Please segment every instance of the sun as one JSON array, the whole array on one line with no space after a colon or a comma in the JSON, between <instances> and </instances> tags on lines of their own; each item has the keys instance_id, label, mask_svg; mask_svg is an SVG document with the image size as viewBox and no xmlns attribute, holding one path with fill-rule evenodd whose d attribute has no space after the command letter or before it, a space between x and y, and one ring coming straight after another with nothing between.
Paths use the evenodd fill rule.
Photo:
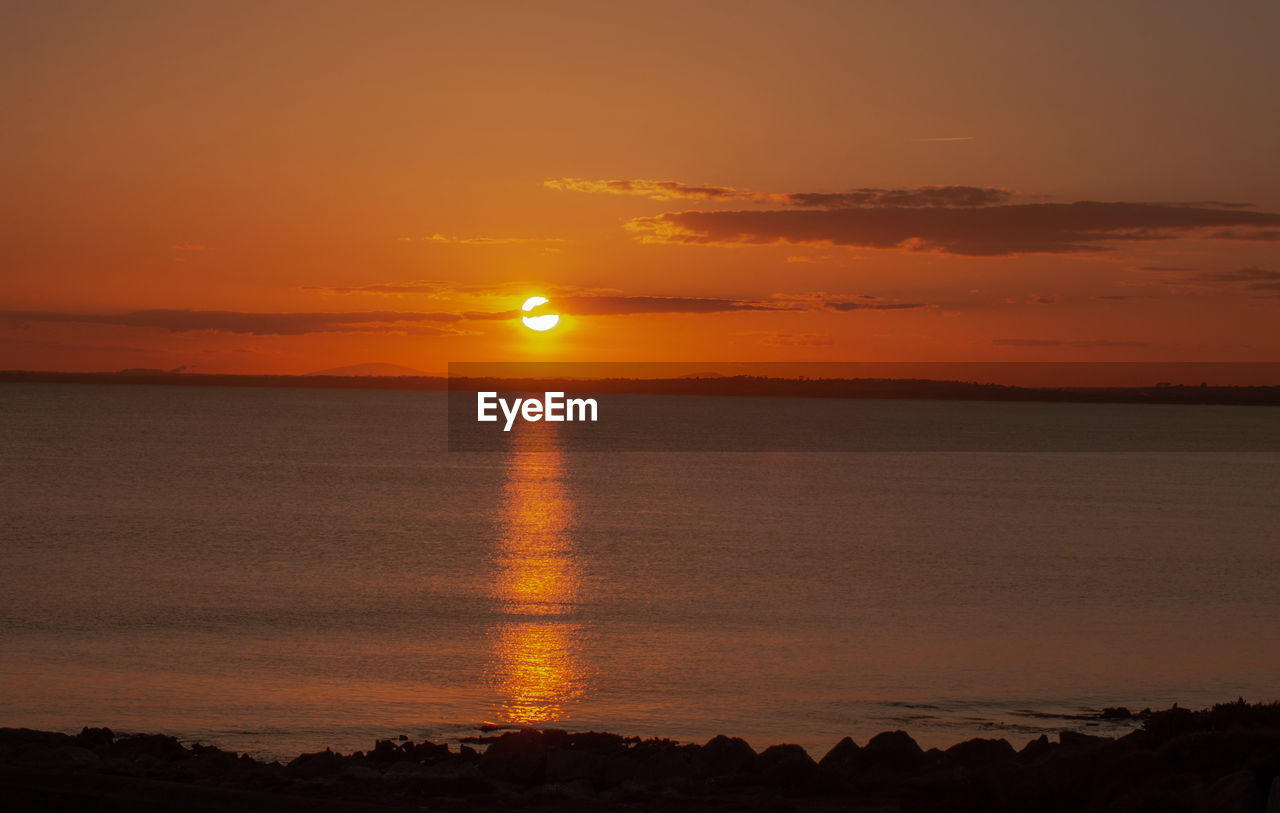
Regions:
<instances>
[{"instance_id":1,"label":"sun","mask_svg":"<svg viewBox=\"0 0 1280 813\"><path fill-rule=\"evenodd\" d=\"M560 318L559 314L543 314L539 315L528 315L522 316L522 322L526 327L539 332L550 330L558 324ZM548 299L541 296L531 296L521 306L521 311L528 312L540 306L548 303Z\"/></svg>"}]
</instances>

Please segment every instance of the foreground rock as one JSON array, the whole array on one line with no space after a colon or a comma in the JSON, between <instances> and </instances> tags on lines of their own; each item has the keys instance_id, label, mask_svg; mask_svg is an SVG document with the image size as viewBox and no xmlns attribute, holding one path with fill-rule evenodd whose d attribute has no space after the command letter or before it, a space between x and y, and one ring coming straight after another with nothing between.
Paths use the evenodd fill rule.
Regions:
<instances>
[{"instance_id":1,"label":"foreground rock","mask_svg":"<svg viewBox=\"0 0 1280 813\"><path fill-rule=\"evenodd\" d=\"M77 736L20 729L0 729L0 805L6 810L371 810L385 809L504 810L854 810L923 813L947 811L1212 811L1224 813L1280 813L1280 704L1252 705L1240 701L1194 712L1176 707L1147 715L1141 728L1115 740L1063 731L1055 741L1043 736L1017 752L1006 740L974 739L944 750L922 750L905 731L885 732L861 746L846 737L817 762L798 745L776 745L757 753L742 739L719 736L700 746L608 734L521 730L477 739L485 750L429 743L379 741L371 751L344 755L328 751L304 754L283 766L160 735L117 736L110 729L85 729Z\"/></svg>"}]
</instances>

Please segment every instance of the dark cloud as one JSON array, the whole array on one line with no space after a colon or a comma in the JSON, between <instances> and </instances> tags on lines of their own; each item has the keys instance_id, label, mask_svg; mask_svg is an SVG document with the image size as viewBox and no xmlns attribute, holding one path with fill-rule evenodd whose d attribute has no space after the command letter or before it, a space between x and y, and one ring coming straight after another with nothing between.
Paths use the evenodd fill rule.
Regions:
<instances>
[{"instance_id":1,"label":"dark cloud","mask_svg":"<svg viewBox=\"0 0 1280 813\"><path fill-rule=\"evenodd\" d=\"M894 310L915 309L928 307L928 303L888 303L845 301L832 301L824 303L827 309L845 312L859 310Z\"/></svg>"},{"instance_id":2,"label":"dark cloud","mask_svg":"<svg viewBox=\"0 0 1280 813\"><path fill-rule=\"evenodd\" d=\"M675 313L703 313L751 311L797 310L797 306L789 303L764 300L746 300L690 297L620 296L570 296L557 298L547 306L549 310L570 315L613 315Z\"/></svg>"},{"instance_id":3,"label":"dark cloud","mask_svg":"<svg viewBox=\"0 0 1280 813\"><path fill-rule=\"evenodd\" d=\"M799 207L833 209L871 207L904 207L919 208L982 207L1006 202L1013 195L1009 190L993 187L951 186L925 186L908 189L884 189L866 188L843 193L794 193L782 196L782 202Z\"/></svg>"},{"instance_id":4,"label":"dark cloud","mask_svg":"<svg viewBox=\"0 0 1280 813\"><path fill-rule=\"evenodd\" d=\"M684 314L762 311L875 310L893 310L928 307L923 303L893 303L877 301L877 297L862 295L853 297L814 294L810 295L778 295L765 299L744 299L615 295L569 296L557 298L544 306L547 311L584 316L650 314Z\"/></svg>"},{"instance_id":5,"label":"dark cloud","mask_svg":"<svg viewBox=\"0 0 1280 813\"><path fill-rule=\"evenodd\" d=\"M993 340L992 344L1001 346L1024 347L1065 347L1088 348L1127 348L1148 347L1151 343L1140 341L1090 340L1023 339L1017 338L1003 338Z\"/></svg>"},{"instance_id":6,"label":"dark cloud","mask_svg":"<svg viewBox=\"0 0 1280 813\"><path fill-rule=\"evenodd\" d=\"M1219 239L1260 242L1273 242L1280 241L1280 229L1256 229L1224 229L1213 232L1208 236L1212 238Z\"/></svg>"},{"instance_id":7,"label":"dark cloud","mask_svg":"<svg viewBox=\"0 0 1280 813\"><path fill-rule=\"evenodd\" d=\"M317 333L375 332L414 335L466 334L460 323L470 321L502 321L525 315L521 310L442 312L413 312L389 311L271 313L153 309L114 314L0 310L0 319L17 328L32 322L94 324L184 332L200 331L255 335L299 335ZM923 304L904 304L876 301L876 297L829 297L825 295L781 296L765 299L746 299L609 295L573 295L559 297L529 313L551 312L580 316L609 316L643 314L702 314L732 312L846 310L890 310L927 307Z\"/></svg>"},{"instance_id":8,"label":"dark cloud","mask_svg":"<svg viewBox=\"0 0 1280 813\"><path fill-rule=\"evenodd\" d=\"M744 201L768 203L807 208L896 207L974 207L991 205L1007 201L1013 195L1009 190L993 187L978 187L958 185L936 185L896 189L862 188L836 193L803 192L799 193L780 193L756 192L726 186L692 185L678 182L641 179L596 180L577 178L561 178L544 181L544 187L558 190L644 197L656 200Z\"/></svg>"},{"instance_id":9,"label":"dark cloud","mask_svg":"<svg viewBox=\"0 0 1280 813\"><path fill-rule=\"evenodd\" d=\"M1167 272L1196 271L1200 269L1194 267L1172 266L1160 266L1152 265L1150 266L1140 266L1137 270L1153 272Z\"/></svg>"},{"instance_id":10,"label":"dark cloud","mask_svg":"<svg viewBox=\"0 0 1280 813\"><path fill-rule=\"evenodd\" d=\"M976 207L798 209L695 211L673 212L631 220L626 226L647 242L717 245L831 244L873 248L897 248L976 256L1001 256L1030 253L1069 253L1106 250L1100 243L1111 241L1148 241L1200 234L1205 229L1230 226L1257 227L1280 225L1280 214L1143 203L1080 202L1069 204L1022 204Z\"/></svg>"},{"instance_id":11,"label":"dark cloud","mask_svg":"<svg viewBox=\"0 0 1280 813\"><path fill-rule=\"evenodd\" d=\"M1269 287L1269 283L1280 282L1280 271L1263 269L1255 265L1251 265L1234 270L1222 271L1207 271L1197 274L1190 278L1193 281L1214 283L1218 282L1231 283L1241 282L1252 283L1247 287L1254 288L1261 285Z\"/></svg>"},{"instance_id":12,"label":"dark cloud","mask_svg":"<svg viewBox=\"0 0 1280 813\"><path fill-rule=\"evenodd\" d=\"M751 200L768 199L768 195L722 186L684 184L680 182L639 179L622 179L600 180L577 178L560 178L544 181L544 187L555 190L645 197L657 200L687 199L692 200Z\"/></svg>"},{"instance_id":13,"label":"dark cloud","mask_svg":"<svg viewBox=\"0 0 1280 813\"><path fill-rule=\"evenodd\" d=\"M1238 290L1267 292L1280 290L1280 270L1263 269L1255 265L1251 265L1232 270L1206 271L1177 279L1163 280L1164 284L1172 286L1224 286Z\"/></svg>"},{"instance_id":14,"label":"dark cloud","mask_svg":"<svg viewBox=\"0 0 1280 813\"><path fill-rule=\"evenodd\" d=\"M396 332L417 324L414 332L423 330L423 323L450 324L473 318L506 318L494 314L413 313L386 311L335 313L252 313L228 311L161 310L145 310L118 314L85 314L30 311L0 311L0 318L15 324L35 322L82 323L161 329L171 332L206 331L258 335L295 335L330 332Z\"/></svg>"},{"instance_id":15,"label":"dark cloud","mask_svg":"<svg viewBox=\"0 0 1280 813\"><path fill-rule=\"evenodd\" d=\"M331 294L384 294L389 295L412 294L420 294L433 295L448 291L449 287L442 283L427 281L414 281L397 283L379 283L356 286L305 286L303 290L313 290Z\"/></svg>"},{"instance_id":16,"label":"dark cloud","mask_svg":"<svg viewBox=\"0 0 1280 813\"><path fill-rule=\"evenodd\" d=\"M0 345L16 347L25 350L36 349L63 352L104 352L127 353L154 353L163 351L156 348L146 348L133 346L115 345L99 345L70 343L53 340L41 340L37 341L12 337L0 337Z\"/></svg>"}]
</instances>

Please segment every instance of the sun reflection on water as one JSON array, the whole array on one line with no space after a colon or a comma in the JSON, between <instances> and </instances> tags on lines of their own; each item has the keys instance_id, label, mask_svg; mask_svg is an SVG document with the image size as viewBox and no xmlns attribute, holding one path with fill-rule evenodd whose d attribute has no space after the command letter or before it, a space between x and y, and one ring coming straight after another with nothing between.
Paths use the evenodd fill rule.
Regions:
<instances>
[{"instance_id":1,"label":"sun reflection on water","mask_svg":"<svg viewBox=\"0 0 1280 813\"><path fill-rule=\"evenodd\" d=\"M498 527L497 574L492 591L501 617L492 633L491 683L499 695L495 711L501 722L533 726L565 718L569 703L586 693L588 677L577 652L582 630L573 620L578 595L580 574L572 537L572 503L565 486L565 461L562 452L554 447L556 425L544 423L521 424L507 459L507 475Z\"/></svg>"}]
</instances>

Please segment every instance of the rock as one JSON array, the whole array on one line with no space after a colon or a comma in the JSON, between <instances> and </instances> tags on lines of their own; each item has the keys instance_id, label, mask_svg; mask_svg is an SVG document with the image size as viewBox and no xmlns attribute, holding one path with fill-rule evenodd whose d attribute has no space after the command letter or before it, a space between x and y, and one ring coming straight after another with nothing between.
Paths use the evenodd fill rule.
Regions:
<instances>
[{"instance_id":1,"label":"rock","mask_svg":"<svg viewBox=\"0 0 1280 813\"><path fill-rule=\"evenodd\" d=\"M770 746L757 757L756 767L763 780L772 785L788 787L797 787L809 784L816 778L819 767L801 746L790 744Z\"/></svg>"},{"instance_id":2,"label":"rock","mask_svg":"<svg viewBox=\"0 0 1280 813\"><path fill-rule=\"evenodd\" d=\"M910 770L918 766L923 756L923 751L919 746L906 732L899 730L890 732L882 732L871 739L860 755L859 762L870 761L900 771Z\"/></svg>"},{"instance_id":3,"label":"rock","mask_svg":"<svg viewBox=\"0 0 1280 813\"><path fill-rule=\"evenodd\" d=\"M591 799L596 796L595 789L591 782L583 779L573 781L543 785L535 793L534 798L540 800L553 800L562 798L575 799Z\"/></svg>"},{"instance_id":4,"label":"rock","mask_svg":"<svg viewBox=\"0 0 1280 813\"><path fill-rule=\"evenodd\" d=\"M400 779L420 777L428 775L429 771L428 767L422 764L412 760L402 759L391 764L387 769L385 774L388 779Z\"/></svg>"},{"instance_id":5,"label":"rock","mask_svg":"<svg viewBox=\"0 0 1280 813\"><path fill-rule=\"evenodd\" d=\"M1074 749L1090 749L1114 742L1110 738L1091 735L1069 730L1061 730L1059 734L1059 744Z\"/></svg>"},{"instance_id":6,"label":"rock","mask_svg":"<svg viewBox=\"0 0 1280 813\"><path fill-rule=\"evenodd\" d=\"M1280 813L1280 775L1272 779L1265 813Z\"/></svg>"},{"instance_id":7,"label":"rock","mask_svg":"<svg viewBox=\"0 0 1280 813\"><path fill-rule=\"evenodd\" d=\"M192 775L202 778L213 778L224 777L243 767L253 764L253 760L246 757L247 762L240 760L235 753L222 751L215 747L197 745L192 746L193 758L184 761L184 765L188 765Z\"/></svg>"},{"instance_id":8,"label":"rock","mask_svg":"<svg viewBox=\"0 0 1280 813\"><path fill-rule=\"evenodd\" d=\"M447 744L437 744L425 741L419 744L407 743L400 746L401 753L407 758L428 764L448 760L453 756Z\"/></svg>"},{"instance_id":9,"label":"rock","mask_svg":"<svg viewBox=\"0 0 1280 813\"><path fill-rule=\"evenodd\" d=\"M346 764L339 773L338 777L342 779L363 782L369 782L381 780L383 776L381 772L371 766L355 764ZM417 767L421 767L414 763L410 763Z\"/></svg>"},{"instance_id":10,"label":"rock","mask_svg":"<svg viewBox=\"0 0 1280 813\"><path fill-rule=\"evenodd\" d=\"M100 758L98 754L87 748L76 745L66 745L49 752L49 763L73 768L84 768L98 765Z\"/></svg>"},{"instance_id":11,"label":"rock","mask_svg":"<svg viewBox=\"0 0 1280 813\"><path fill-rule=\"evenodd\" d=\"M390 764L400 759L402 756L400 749L388 740L380 740L375 742L375 748L370 752L368 756L377 762L385 764Z\"/></svg>"},{"instance_id":12,"label":"rock","mask_svg":"<svg viewBox=\"0 0 1280 813\"><path fill-rule=\"evenodd\" d=\"M123 757L107 757L101 763L100 770L105 773L123 776L138 777L143 775L143 771L133 761Z\"/></svg>"},{"instance_id":13,"label":"rock","mask_svg":"<svg viewBox=\"0 0 1280 813\"><path fill-rule=\"evenodd\" d=\"M1037 738L1028 742L1018 754L1019 759L1025 761L1033 761L1041 758L1049 754L1054 747L1046 735L1042 734Z\"/></svg>"},{"instance_id":14,"label":"rock","mask_svg":"<svg viewBox=\"0 0 1280 813\"><path fill-rule=\"evenodd\" d=\"M547 739L541 731L523 730L503 734L492 742L481 757L480 768L485 775L492 778L526 784L539 784L545 780L546 756L548 750Z\"/></svg>"},{"instance_id":15,"label":"rock","mask_svg":"<svg viewBox=\"0 0 1280 813\"><path fill-rule=\"evenodd\" d=\"M285 769L290 775L304 779L313 779L328 778L336 775L343 768L345 758L329 749L322 752L303 754L291 761Z\"/></svg>"},{"instance_id":16,"label":"rock","mask_svg":"<svg viewBox=\"0 0 1280 813\"><path fill-rule=\"evenodd\" d=\"M158 761L165 762L176 761L184 758L190 754L174 737L163 735L134 735L115 740L112 749L113 753L134 757L146 756Z\"/></svg>"},{"instance_id":17,"label":"rock","mask_svg":"<svg viewBox=\"0 0 1280 813\"><path fill-rule=\"evenodd\" d=\"M986 769L1011 762L1015 759L1016 753L1011 745L1004 739L990 739L976 738L955 745L945 751L946 761L970 770Z\"/></svg>"},{"instance_id":18,"label":"rock","mask_svg":"<svg viewBox=\"0 0 1280 813\"><path fill-rule=\"evenodd\" d=\"M1206 802L1202 807L1206 812L1221 813L1254 813L1262 808L1263 801L1261 791L1255 778L1250 771L1240 770L1223 777L1209 787Z\"/></svg>"},{"instance_id":19,"label":"rock","mask_svg":"<svg viewBox=\"0 0 1280 813\"><path fill-rule=\"evenodd\" d=\"M748 772L755 764L757 755L747 742L741 738L718 735L701 747L701 757L709 776L729 776Z\"/></svg>"},{"instance_id":20,"label":"rock","mask_svg":"<svg viewBox=\"0 0 1280 813\"><path fill-rule=\"evenodd\" d=\"M81 733L74 738L78 744L96 751L100 754L112 745L114 738L114 732L108 727L95 728L83 727Z\"/></svg>"},{"instance_id":21,"label":"rock","mask_svg":"<svg viewBox=\"0 0 1280 813\"><path fill-rule=\"evenodd\" d=\"M639 769L640 761L634 757L629 755L607 757L601 780L602 784L608 787L620 786L632 783Z\"/></svg>"},{"instance_id":22,"label":"rock","mask_svg":"<svg viewBox=\"0 0 1280 813\"><path fill-rule=\"evenodd\" d=\"M824 769L839 774L847 774L852 770L861 749L850 737L846 736L835 745L819 762L819 766Z\"/></svg>"},{"instance_id":23,"label":"rock","mask_svg":"<svg viewBox=\"0 0 1280 813\"><path fill-rule=\"evenodd\" d=\"M594 780L603 776L606 764L606 758L593 752L576 749L563 750L556 749L548 751L546 758L546 781L552 783L562 783L580 780Z\"/></svg>"},{"instance_id":24,"label":"rock","mask_svg":"<svg viewBox=\"0 0 1280 813\"><path fill-rule=\"evenodd\" d=\"M639 764L634 776L635 781L646 785L667 787L691 782L700 777L702 767L696 757L696 751L686 747L669 747L657 751Z\"/></svg>"},{"instance_id":25,"label":"rock","mask_svg":"<svg viewBox=\"0 0 1280 813\"><path fill-rule=\"evenodd\" d=\"M434 779L454 781L466 781L481 780L482 776L479 766L473 761L460 758L453 758L448 760L435 763L425 769L426 775Z\"/></svg>"},{"instance_id":26,"label":"rock","mask_svg":"<svg viewBox=\"0 0 1280 813\"><path fill-rule=\"evenodd\" d=\"M6 746L16 754L34 748L51 748L71 743L72 738L65 734L32 730L20 728L0 728L0 745Z\"/></svg>"},{"instance_id":27,"label":"rock","mask_svg":"<svg viewBox=\"0 0 1280 813\"><path fill-rule=\"evenodd\" d=\"M628 739L615 734L598 732L582 732L568 735L567 747L573 750L586 751L604 756L611 756L628 753Z\"/></svg>"}]
</instances>

